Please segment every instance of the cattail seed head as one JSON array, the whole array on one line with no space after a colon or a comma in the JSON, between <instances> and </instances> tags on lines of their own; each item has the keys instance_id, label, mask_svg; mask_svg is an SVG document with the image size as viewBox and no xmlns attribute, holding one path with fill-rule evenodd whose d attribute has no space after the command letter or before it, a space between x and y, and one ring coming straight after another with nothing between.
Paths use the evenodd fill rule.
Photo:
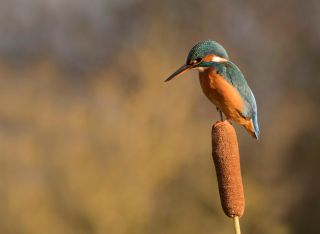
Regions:
<instances>
[{"instance_id":1,"label":"cattail seed head","mask_svg":"<svg viewBox=\"0 0 320 234\"><path fill-rule=\"evenodd\" d=\"M228 121L224 121L215 123L212 128L212 156L214 161L217 177L219 189L221 203L224 211L227 216L232 217L236 216L241 217L244 212L245 203L243 189L240 165L239 152L237 138L236 133L232 125Z\"/></svg>"}]
</instances>

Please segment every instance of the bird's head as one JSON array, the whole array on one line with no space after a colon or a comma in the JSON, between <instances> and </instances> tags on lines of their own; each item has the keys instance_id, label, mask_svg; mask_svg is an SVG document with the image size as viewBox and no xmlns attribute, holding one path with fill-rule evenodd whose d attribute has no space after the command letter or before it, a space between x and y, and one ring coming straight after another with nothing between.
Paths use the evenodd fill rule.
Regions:
<instances>
[{"instance_id":1,"label":"bird's head","mask_svg":"<svg viewBox=\"0 0 320 234\"><path fill-rule=\"evenodd\" d=\"M166 82L182 74L191 69L194 69L202 71L207 68L213 66L218 63L223 63L228 61L228 55L226 51L220 44L216 42L211 40L207 40L207 41L200 42L195 45L190 51L187 57L186 63L182 66L175 72L165 80Z\"/></svg>"}]
</instances>

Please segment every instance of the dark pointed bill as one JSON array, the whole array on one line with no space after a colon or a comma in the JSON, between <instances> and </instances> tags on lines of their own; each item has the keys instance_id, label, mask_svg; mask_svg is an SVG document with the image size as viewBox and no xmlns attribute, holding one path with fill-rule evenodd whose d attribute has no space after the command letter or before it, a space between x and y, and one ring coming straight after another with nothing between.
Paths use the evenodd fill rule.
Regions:
<instances>
[{"instance_id":1,"label":"dark pointed bill","mask_svg":"<svg viewBox=\"0 0 320 234\"><path fill-rule=\"evenodd\" d=\"M169 81L175 77L176 77L184 73L193 67L194 66L186 64L182 66L175 72L165 80L165 82Z\"/></svg>"}]
</instances>

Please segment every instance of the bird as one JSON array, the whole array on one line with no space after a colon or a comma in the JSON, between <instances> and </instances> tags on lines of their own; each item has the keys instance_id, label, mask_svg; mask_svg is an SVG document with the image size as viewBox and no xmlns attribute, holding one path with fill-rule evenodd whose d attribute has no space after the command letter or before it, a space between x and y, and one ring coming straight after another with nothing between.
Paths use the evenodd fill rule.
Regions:
<instances>
[{"instance_id":1,"label":"bird","mask_svg":"<svg viewBox=\"0 0 320 234\"><path fill-rule=\"evenodd\" d=\"M227 120L231 120L244 127L253 138L258 139L260 132L258 123L257 106L255 98L243 74L237 66L237 65L230 60L227 52L224 47L217 42L212 40L206 40L198 43L192 47L184 64L165 80L165 82L169 81L175 77L177 77L190 70L197 70L199 73L199 79L202 90L205 95L216 107L220 114L221 121L224 121L223 114L225 115Z\"/></svg>"}]
</instances>

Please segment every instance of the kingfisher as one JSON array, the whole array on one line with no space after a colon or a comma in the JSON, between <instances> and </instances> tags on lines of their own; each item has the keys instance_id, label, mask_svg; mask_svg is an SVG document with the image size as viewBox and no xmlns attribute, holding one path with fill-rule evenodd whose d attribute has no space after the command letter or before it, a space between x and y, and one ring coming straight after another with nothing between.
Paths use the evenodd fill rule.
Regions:
<instances>
[{"instance_id":1,"label":"kingfisher","mask_svg":"<svg viewBox=\"0 0 320 234\"><path fill-rule=\"evenodd\" d=\"M255 140L259 138L259 131L256 100L241 70L230 60L225 48L215 41L211 40L207 40L198 43L191 49L186 59L186 63L182 66L165 80L166 82L190 70L198 70L200 83L202 90L207 98L215 105L220 114L221 121L223 121L223 114L226 116L227 120L231 120L243 126Z\"/></svg>"}]
</instances>

